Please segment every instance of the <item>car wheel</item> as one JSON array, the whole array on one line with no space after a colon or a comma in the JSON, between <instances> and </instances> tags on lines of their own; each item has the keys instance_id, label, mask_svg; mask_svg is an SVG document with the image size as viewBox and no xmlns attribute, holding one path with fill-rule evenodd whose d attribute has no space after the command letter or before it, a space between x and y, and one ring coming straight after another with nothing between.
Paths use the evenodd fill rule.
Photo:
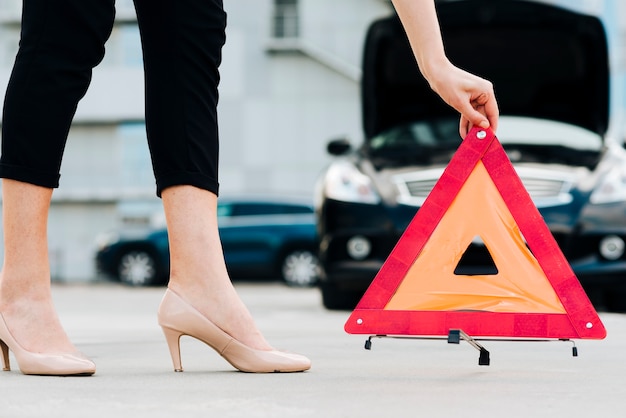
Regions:
<instances>
[{"instance_id":1,"label":"car wheel","mask_svg":"<svg viewBox=\"0 0 626 418\"><path fill-rule=\"evenodd\" d=\"M330 310L352 310L355 308L363 294L362 292L340 289L336 285L325 282L320 284L320 288L322 296L322 300L324 307Z\"/></svg>"},{"instance_id":2,"label":"car wheel","mask_svg":"<svg viewBox=\"0 0 626 418\"><path fill-rule=\"evenodd\" d=\"M281 270L284 281L290 286L303 287L309 287L316 284L319 276L320 268L318 257L313 252L306 250L299 250L288 253L283 260Z\"/></svg>"},{"instance_id":3,"label":"car wheel","mask_svg":"<svg viewBox=\"0 0 626 418\"><path fill-rule=\"evenodd\" d=\"M122 255L118 264L118 273L120 281L125 284L133 286L146 286L156 284L158 276L157 271L157 264L155 258L149 253L142 250L128 252Z\"/></svg>"}]
</instances>

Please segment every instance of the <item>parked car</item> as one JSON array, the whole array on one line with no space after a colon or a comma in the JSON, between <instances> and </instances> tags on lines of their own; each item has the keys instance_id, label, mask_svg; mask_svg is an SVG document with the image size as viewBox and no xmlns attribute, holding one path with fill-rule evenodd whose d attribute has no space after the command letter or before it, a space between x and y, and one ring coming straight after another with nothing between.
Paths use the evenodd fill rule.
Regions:
<instances>
[{"instance_id":1,"label":"parked car","mask_svg":"<svg viewBox=\"0 0 626 418\"><path fill-rule=\"evenodd\" d=\"M294 286L311 286L316 282L319 272L316 231L312 202L291 198L240 198L236 199L220 198L218 205L218 225L227 267L232 277L269 278L281 278L288 284ZM96 256L96 264L99 271L130 285L137 286L166 284L169 273L169 249L167 232L165 227L140 234L125 235L121 232L106 235L101 241Z\"/></svg>"},{"instance_id":2,"label":"parked car","mask_svg":"<svg viewBox=\"0 0 626 418\"><path fill-rule=\"evenodd\" d=\"M502 115L497 136L567 259L593 301L613 309L623 309L626 302L626 157L622 144L616 144L606 137L609 118L609 73L606 35L602 24L597 18L544 4L522 1L463 0L438 3L438 12L446 49L453 63L493 81ZM434 94L419 73L399 19L393 16L375 21L368 30L364 49L362 91L364 142L356 150L343 138L328 143L328 152L337 157L323 173L316 188L316 207L322 271L319 282L323 303L328 309L353 309L445 168L460 143L457 114ZM474 242L462 258L461 270L493 274L493 262L482 242Z\"/></svg>"}]
</instances>

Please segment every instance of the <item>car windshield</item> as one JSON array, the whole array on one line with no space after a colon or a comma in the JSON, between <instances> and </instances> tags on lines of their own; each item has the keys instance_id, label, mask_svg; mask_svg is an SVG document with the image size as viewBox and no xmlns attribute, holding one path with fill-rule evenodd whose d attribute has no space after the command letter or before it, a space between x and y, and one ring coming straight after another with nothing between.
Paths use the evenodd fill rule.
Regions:
<instances>
[{"instance_id":1,"label":"car windshield","mask_svg":"<svg viewBox=\"0 0 626 418\"><path fill-rule=\"evenodd\" d=\"M604 144L601 136L579 127L559 122L529 118L502 116L499 121L497 136L513 162L533 162L561 164L592 167L597 163ZM392 166L446 164L459 146L458 119L447 118L436 120L415 122L396 126L374 137L364 146L363 150L379 168Z\"/></svg>"},{"instance_id":2,"label":"car windshield","mask_svg":"<svg viewBox=\"0 0 626 418\"><path fill-rule=\"evenodd\" d=\"M431 164L441 157L446 162L459 145L458 122L451 119L441 119L437 120L423 121L399 125L387 130L374 137L367 143L365 150L376 165Z\"/></svg>"}]
</instances>

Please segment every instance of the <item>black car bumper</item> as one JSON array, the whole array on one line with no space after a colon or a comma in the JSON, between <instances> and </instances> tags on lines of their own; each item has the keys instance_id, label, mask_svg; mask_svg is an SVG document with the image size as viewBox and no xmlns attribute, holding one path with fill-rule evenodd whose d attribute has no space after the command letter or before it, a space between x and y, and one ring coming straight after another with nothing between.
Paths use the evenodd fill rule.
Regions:
<instances>
[{"instance_id":1,"label":"black car bumper","mask_svg":"<svg viewBox=\"0 0 626 418\"><path fill-rule=\"evenodd\" d=\"M415 215L417 208L406 206L389 207L381 204L377 205L371 205L350 203L327 200L319 220L320 234L320 261L322 265L322 274L319 282L331 284L336 287L343 290L364 292L378 272L398 241L411 220ZM349 254L348 243L353 237L361 237L367 240L371 247L369 253L362 259L356 259Z\"/></svg>"}]
</instances>

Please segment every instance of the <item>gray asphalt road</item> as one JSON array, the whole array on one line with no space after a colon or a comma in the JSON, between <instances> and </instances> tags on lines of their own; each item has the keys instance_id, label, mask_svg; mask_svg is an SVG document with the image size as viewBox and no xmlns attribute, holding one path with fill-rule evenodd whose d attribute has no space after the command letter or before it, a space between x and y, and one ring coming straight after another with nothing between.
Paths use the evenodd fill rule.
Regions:
<instances>
[{"instance_id":1,"label":"gray asphalt road","mask_svg":"<svg viewBox=\"0 0 626 418\"><path fill-rule=\"evenodd\" d=\"M375 339L371 352L363 349L364 337L345 334L342 328L349 312L330 312L323 309L316 289L292 289L277 283L238 283L237 288L253 313L259 326L274 346L308 355L314 361L310 372L293 374L245 374L236 371L208 347L191 338L183 338L181 347L185 373L174 373L164 339L154 315L164 289L133 289L112 284L74 285L54 285L54 297L67 330L77 346L98 364L96 376L67 378L24 376L16 370L0 373L0 417L239 417L508 417L557 417L622 416L626 408L626 314L600 314L609 336L603 341L576 341L580 356L572 357L570 343L558 342L517 343L505 342L483 342L491 354L491 366L478 366L478 352L466 342L455 346L444 341Z\"/></svg>"}]
</instances>

